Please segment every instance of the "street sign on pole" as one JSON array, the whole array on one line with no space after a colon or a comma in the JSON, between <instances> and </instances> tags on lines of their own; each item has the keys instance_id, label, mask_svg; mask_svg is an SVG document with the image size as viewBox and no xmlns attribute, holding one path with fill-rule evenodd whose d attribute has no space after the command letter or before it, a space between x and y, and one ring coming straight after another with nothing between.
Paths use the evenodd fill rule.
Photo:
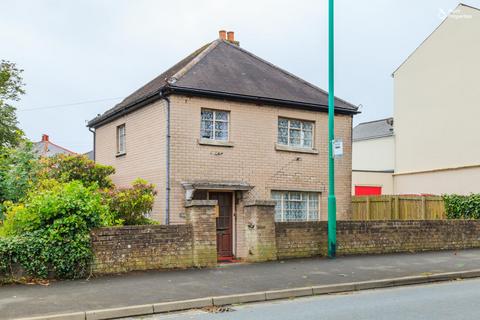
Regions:
<instances>
[{"instance_id":1,"label":"street sign on pole","mask_svg":"<svg viewBox=\"0 0 480 320\"><path fill-rule=\"evenodd\" d=\"M342 157L343 155L343 140L341 139L335 139L333 142L333 155L334 159L337 159Z\"/></svg>"},{"instance_id":2,"label":"street sign on pole","mask_svg":"<svg viewBox=\"0 0 480 320\"><path fill-rule=\"evenodd\" d=\"M334 133L334 0L329 0L329 77L328 100L329 146L329 177L328 200L328 256L333 259L336 255L336 205L334 173L334 155L333 150L335 138Z\"/></svg>"}]
</instances>

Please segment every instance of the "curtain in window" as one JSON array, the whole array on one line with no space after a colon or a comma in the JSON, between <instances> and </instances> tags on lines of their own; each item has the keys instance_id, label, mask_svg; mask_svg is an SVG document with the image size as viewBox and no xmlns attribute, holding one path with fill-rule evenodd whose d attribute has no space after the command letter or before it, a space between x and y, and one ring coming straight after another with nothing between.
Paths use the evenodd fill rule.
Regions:
<instances>
[{"instance_id":1,"label":"curtain in window","mask_svg":"<svg viewBox=\"0 0 480 320\"><path fill-rule=\"evenodd\" d=\"M275 212L275 221L315 221L319 219L319 210L318 201L319 193L311 192L302 192L280 191L272 191L272 199L276 201Z\"/></svg>"}]
</instances>

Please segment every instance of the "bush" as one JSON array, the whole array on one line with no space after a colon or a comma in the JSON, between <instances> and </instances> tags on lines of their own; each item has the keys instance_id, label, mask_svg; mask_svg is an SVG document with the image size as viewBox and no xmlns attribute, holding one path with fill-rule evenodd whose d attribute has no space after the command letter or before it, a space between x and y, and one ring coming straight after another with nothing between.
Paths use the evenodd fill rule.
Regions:
<instances>
[{"instance_id":1,"label":"bush","mask_svg":"<svg viewBox=\"0 0 480 320\"><path fill-rule=\"evenodd\" d=\"M18 201L22 199L30 188L38 181L36 176L39 168L37 158L33 151L32 143L26 142L20 147L15 149L10 149L4 148L0 149L0 220L3 220L4 209L3 205L4 201Z\"/></svg>"},{"instance_id":2,"label":"bush","mask_svg":"<svg viewBox=\"0 0 480 320\"><path fill-rule=\"evenodd\" d=\"M58 155L50 158L43 158L40 160L41 168L39 175L39 179L54 179L61 182L68 182L77 180L82 182L84 186L89 187L96 184L98 188L110 188L114 186L109 176L116 172L115 171L114 167L97 164L83 155Z\"/></svg>"},{"instance_id":3,"label":"bush","mask_svg":"<svg viewBox=\"0 0 480 320\"><path fill-rule=\"evenodd\" d=\"M461 195L457 195L442 195L445 204L446 214L448 219L480 219L480 194Z\"/></svg>"},{"instance_id":4,"label":"bush","mask_svg":"<svg viewBox=\"0 0 480 320\"><path fill-rule=\"evenodd\" d=\"M145 180L137 179L133 183L131 188L120 188L107 191L105 194L106 203L108 204L110 211L115 218L122 221L126 225L131 225L150 224L156 223L148 218L153 206L155 194L156 196L155 186L146 182Z\"/></svg>"},{"instance_id":5,"label":"bush","mask_svg":"<svg viewBox=\"0 0 480 320\"><path fill-rule=\"evenodd\" d=\"M9 204L3 230L7 237L0 239L0 269L16 263L22 266L30 277L45 278L51 270L59 278L77 278L86 275L92 258L92 254L90 246L90 232L92 228L113 223L113 218L102 201L101 195L96 190L96 185L85 187L78 181L64 183L48 180L39 185L39 188L29 193L25 199L25 204Z\"/></svg>"}]
</instances>

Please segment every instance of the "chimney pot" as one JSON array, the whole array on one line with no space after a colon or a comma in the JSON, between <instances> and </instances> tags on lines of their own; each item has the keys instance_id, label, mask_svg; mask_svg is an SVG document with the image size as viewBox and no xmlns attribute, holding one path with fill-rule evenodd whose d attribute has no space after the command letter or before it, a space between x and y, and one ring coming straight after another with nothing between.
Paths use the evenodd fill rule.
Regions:
<instances>
[{"instance_id":1,"label":"chimney pot","mask_svg":"<svg viewBox=\"0 0 480 320\"><path fill-rule=\"evenodd\" d=\"M226 40L226 31L224 30L220 30L219 33L219 38L223 40Z\"/></svg>"},{"instance_id":2,"label":"chimney pot","mask_svg":"<svg viewBox=\"0 0 480 320\"><path fill-rule=\"evenodd\" d=\"M229 31L228 33L227 31L227 40L230 42L235 42L234 36L234 32L233 31Z\"/></svg>"},{"instance_id":3,"label":"chimney pot","mask_svg":"<svg viewBox=\"0 0 480 320\"><path fill-rule=\"evenodd\" d=\"M48 142L49 140L49 136L46 134L42 134L42 140L40 141Z\"/></svg>"}]
</instances>

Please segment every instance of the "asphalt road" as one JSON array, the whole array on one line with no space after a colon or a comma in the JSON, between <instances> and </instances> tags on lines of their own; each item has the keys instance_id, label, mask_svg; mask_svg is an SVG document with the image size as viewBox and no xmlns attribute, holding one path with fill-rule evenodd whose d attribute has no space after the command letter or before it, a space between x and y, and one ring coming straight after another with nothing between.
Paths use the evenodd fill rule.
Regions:
<instances>
[{"instance_id":1,"label":"asphalt road","mask_svg":"<svg viewBox=\"0 0 480 320\"><path fill-rule=\"evenodd\" d=\"M348 294L321 296L291 300L252 304L232 307L233 311L216 313L201 311L192 311L178 314L160 315L129 319L158 320L177 320L206 319L253 320L257 319L266 320L302 319L307 320L347 319L366 320L386 319L391 320L426 319L445 320L480 319L480 279L462 281L364 291Z\"/></svg>"},{"instance_id":2,"label":"asphalt road","mask_svg":"<svg viewBox=\"0 0 480 320\"><path fill-rule=\"evenodd\" d=\"M83 311L103 309L216 296L281 289L373 280L447 272L453 272L480 269L480 249L469 250L395 254L383 255L338 257L337 259L316 258L276 261L264 263L224 265L215 268L163 271L138 272L72 281L52 281L49 286L35 285L14 285L0 286L0 319L11 319Z\"/></svg>"}]
</instances>

